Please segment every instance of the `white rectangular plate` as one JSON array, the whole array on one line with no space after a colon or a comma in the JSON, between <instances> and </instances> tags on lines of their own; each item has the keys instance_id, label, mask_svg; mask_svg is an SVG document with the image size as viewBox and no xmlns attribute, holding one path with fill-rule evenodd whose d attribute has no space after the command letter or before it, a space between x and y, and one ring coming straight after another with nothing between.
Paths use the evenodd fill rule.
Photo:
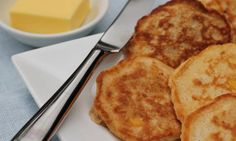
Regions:
<instances>
[{"instance_id":1,"label":"white rectangular plate","mask_svg":"<svg viewBox=\"0 0 236 141\"><path fill-rule=\"evenodd\" d=\"M81 63L88 53L94 46L100 38L102 34L97 34L99 35L95 35L56 45L23 53L16 55L12 57L13 62L23 79L37 104L41 106L45 103L62 84L77 67ZM95 94L95 80L100 71L113 65L120 59L122 58L122 54L114 54L106 57L98 67L82 92L82 93L76 102L71 112L63 125L58 133L58 135L61 141L106 141L115 141L118 140L103 127L95 124L89 117L89 112L92 105Z\"/></svg>"}]
</instances>

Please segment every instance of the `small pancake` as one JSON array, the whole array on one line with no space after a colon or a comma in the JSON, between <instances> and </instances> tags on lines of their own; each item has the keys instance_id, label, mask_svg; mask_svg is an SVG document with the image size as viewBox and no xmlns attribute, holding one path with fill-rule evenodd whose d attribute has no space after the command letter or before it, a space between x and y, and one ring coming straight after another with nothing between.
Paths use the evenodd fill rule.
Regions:
<instances>
[{"instance_id":1,"label":"small pancake","mask_svg":"<svg viewBox=\"0 0 236 141\"><path fill-rule=\"evenodd\" d=\"M236 43L236 0L198 0L200 1L207 7L205 8L212 9L213 9L217 11L226 17L227 20L230 25L232 30L231 32L232 34L231 33L232 38L232 42Z\"/></svg>"},{"instance_id":2,"label":"small pancake","mask_svg":"<svg viewBox=\"0 0 236 141\"><path fill-rule=\"evenodd\" d=\"M160 60L164 63L172 67L176 68L183 62L190 57L197 54L204 49L210 45L220 44L227 43L231 41L230 27L226 20L224 16L215 11L210 11L205 8L200 2L193 0L172 0L164 5L160 6L154 10L148 15L139 20L132 38L127 45L126 51L127 57L140 56L150 56L156 58Z\"/></svg>"},{"instance_id":3,"label":"small pancake","mask_svg":"<svg viewBox=\"0 0 236 141\"><path fill-rule=\"evenodd\" d=\"M198 55L189 59L177 68L174 73L171 77L169 83L172 92L172 100L177 116L180 121L184 121L185 117L197 109L211 102L216 97L226 93L236 93L236 44L227 44L223 45L216 45L209 47L203 51Z\"/></svg>"},{"instance_id":4,"label":"small pancake","mask_svg":"<svg viewBox=\"0 0 236 141\"><path fill-rule=\"evenodd\" d=\"M174 70L156 59L148 57L136 57L134 58L130 58L122 61L118 64L110 69L103 72L97 77L97 95L95 99L91 114L93 120L98 123L101 123L107 127L111 132L122 140L127 141L173 141L180 137L180 124L176 117L170 97L170 90L168 86L168 79Z\"/></svg>"},{"instance_id":5,"label":"small pancake","mask_svg":"<svg viewBox=\"0 0 236 141\"><path fill-rule=\"evenodd\" d=\"M183 141L236 141L236 98L235 94L233 95L228 94L217 97L212 103L211 103L199 109L191 114L187 118L183 125L181 139Z\"/></svg>"}]
</instances>

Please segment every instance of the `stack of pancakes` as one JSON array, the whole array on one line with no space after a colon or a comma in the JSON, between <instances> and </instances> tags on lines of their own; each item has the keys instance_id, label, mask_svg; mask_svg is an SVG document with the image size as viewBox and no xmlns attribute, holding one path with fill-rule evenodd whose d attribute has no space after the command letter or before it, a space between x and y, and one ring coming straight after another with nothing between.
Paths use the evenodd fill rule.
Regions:
<instances>
[{"instance_id":1,"label":"stack of pancakes","mask_svg":"<svg viewBox=\"0 0 236 141\"><path fill-rule=\"evenodd\" d=\"M180 138L184 141L236 141L236 93L236 52L236 45L229 43L234 41L234 24L229 22L229 17L212 8L206 7L201 3L195 0L173 0L163 5L156 8L149 15L145 16L138 21L135 32L125 48L124 52L127 56L123 60L113 67L100 73L97 79L97 94L90 114L92 119L97 123L106 127L116 136L122 140L127 141L173 141ZM200 0L206 5L210 0Z\"/></svg>"}]
</instances>

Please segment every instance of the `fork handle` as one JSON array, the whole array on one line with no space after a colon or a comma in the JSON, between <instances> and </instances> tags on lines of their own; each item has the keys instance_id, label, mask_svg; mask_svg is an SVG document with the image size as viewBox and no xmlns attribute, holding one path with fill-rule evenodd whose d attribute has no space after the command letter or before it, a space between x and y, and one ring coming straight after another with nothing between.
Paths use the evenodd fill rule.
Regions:
<instances>
[{"instance_id":1,"label":"fork handle","mask_svg":"<svg viewBox=\"0 0 236 141\"><path fill-rule=\"evenodd\" d=\"M78 68L74 72L68 79L55 93L39 110L23 127L13 138L12 141L47 141L51 139L58 129L65 118L68 114L73 104L76 100L86 83L89 78L96 67L107 53L95 47L88 55Z\"/></svg>"}]
</instances>

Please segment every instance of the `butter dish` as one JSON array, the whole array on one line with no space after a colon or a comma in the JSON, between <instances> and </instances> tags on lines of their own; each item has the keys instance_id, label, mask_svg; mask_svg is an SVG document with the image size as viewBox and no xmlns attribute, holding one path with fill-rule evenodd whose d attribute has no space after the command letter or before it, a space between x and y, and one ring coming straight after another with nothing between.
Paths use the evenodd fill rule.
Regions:
<instances>
[{"instance_id":1,"label":"butter dish","mask_svg":"<svg viewBox=\"0 0 236 141\"><path fill-rule=\"evenodd\" d=\"M76 27L76 28L69 31L58 33L45 34L41 33L32 33L24 31L14 28L10 25L10 9L14 4L16 0L2 0L0 3L0 10L1 8L0 17L0 27L8 33L17 40L25 44L30 45L36 47L41 47L61 42L65 41L82 37L88 35L95 27L104 16L108 9L109 1L110 0L90 0L90 11L88 15L85 19L85 20L80 27Z\"/></svg>"}]
</instances>

